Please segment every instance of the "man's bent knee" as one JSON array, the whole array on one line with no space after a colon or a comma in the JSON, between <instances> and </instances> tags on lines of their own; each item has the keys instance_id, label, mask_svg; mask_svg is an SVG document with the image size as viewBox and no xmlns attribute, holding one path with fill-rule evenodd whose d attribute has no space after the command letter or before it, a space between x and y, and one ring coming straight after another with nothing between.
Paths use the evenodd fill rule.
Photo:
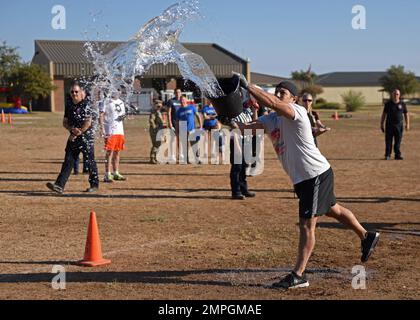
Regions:
<instances>
[{"instance_id":1,"label":"man's bent knee","mask_svg":"<svg viewBox=\"0 0 420 320\"><path fill-rule=\"evenodd\" d=\"M342 212L342 208L339 204L335 204L326 215L329 217L335 218L341 216Z\"/></svg>"}]
</instances>

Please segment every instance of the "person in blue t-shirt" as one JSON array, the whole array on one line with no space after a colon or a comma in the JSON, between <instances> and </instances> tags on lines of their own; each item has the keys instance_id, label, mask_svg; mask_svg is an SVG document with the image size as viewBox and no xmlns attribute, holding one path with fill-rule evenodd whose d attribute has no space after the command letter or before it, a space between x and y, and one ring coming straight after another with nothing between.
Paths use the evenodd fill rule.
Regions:
<instances>
[{"instance_id":1,"label":"person in blue t-shirt","mask_svg":"<svg viewBox=\"0 0 420 320\"><path fill-rule=\"evenodd\" d=\"M199 128L202 129L202 120L198 113L197 108L193 105L188 103L188 101L184 95L181 99L181 106L178 110L176 114L176 129L177 135L179 138L180 128L180 122L187 122L187 131L188 135L193 132L196 128L195 123L195 118L197 118L199 123ZM183 153L181 149L179 153L180 155L180 162L184 161ZM187 145L191 145L190 141ZM180 147L184 144L180 143ZM198 140L194 143L198 142Z\"/></svg>"},{"instance_id":2,"label":"person in blue t-shirt","mask_svg":"<svg viewBox=\"0 0 420 320\"><path fill-rule=\"evenodd\" d=\"M211 103L211 102L206 99L205 104L206 105L202 108L201 113L203 114L204 122L203 126L204 130L209 131L215 129L215 130L219 129L219 124L217 118L217 114L215 109Z\"/></svg>"},{"instance_id":3,"label":"person in blue t-shirt","mask_svg":"<svg viewBox=\"0 0 420 320\"><path fill-rule=\"evenodd\" d=\"M204 121L203 125L203 129L207 132L208 136L209 154L213 156L212 151L212 143L213 143L211 134L212 130L221 130L222 126L217 117L218 117L217 113L214 107L211 102L206 98L204 106L200 111L203 115ZM222 152L223 154L223 141L222 136L219 136L219 146L218 150L219 154L219 159L223 159Z\"/></svg>"},{"instance_id":4,"label":"person in blue t-shirt","mask_svg":"<svg viewBox=\"0 0 420 320\"><path fill-rule=\"evenodd\" d=\"M187 99L185 98L187 97L182 97L181 100L181 106L176 113L177 131L178 133L179 131L179 122L183 121L188 123L187 124L187 129L188 133L190 133L195 130L195 118L197 118L198 119L200 128L202 128L202 121L197 111L197 109L193 104L189 104Z\"/></svg>"}]
</instances>

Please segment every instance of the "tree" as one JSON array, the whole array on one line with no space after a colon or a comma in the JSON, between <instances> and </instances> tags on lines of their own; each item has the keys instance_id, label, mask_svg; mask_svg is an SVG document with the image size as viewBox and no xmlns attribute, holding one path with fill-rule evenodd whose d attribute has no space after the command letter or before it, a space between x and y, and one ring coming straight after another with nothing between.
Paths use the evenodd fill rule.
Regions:
<instances>
[{"instance_id":1,"label":"tree","mask_svg":"<svg viewBox=\"0 0 420 320\"><path fill-rule=\"evenodd\" d=\"M14 70L7 79L13 95L25 98L29 100L30 106L32 105L32 99L37 99L41 97L45 97L49 95L56 87L52 84L50 76L38 65L23 64Z\"/></svg>"},{"instance_id":2,"label":"tree","mask_svg":"<svg viewBox=\"0 0 420 320\"><path fill-rule=\"evenodd\" d=\"M301 70L300 71L296 71L292 72L292 79L296 81L301 83L302 87L303 87L308 84L314 83L316 76L317 75L310 70L307 71Z\"/></svg>"},{"instance_id":3,"label":"tree","mask_svg":"<svg viewBox=\"0 0 420 320\"><path fill-rule=\"evenodd\" d=\"M390 94L396 89L400 90L402 96L410 95L420 90L420 85L414 73L412 72L405 71L404 66L400 65L398 66L391 66L387 71L387 75L386 75L380 79L381 84L386 92Z\"/></svg>"},{"instance_id":4,"label":"tree","mask_svg":"<svg viewBox=\"0 0 420 320\"><path fill-rule=\"evenodd\" d=\"M17 52L17 48L13 48L8 46L5 41L0 44L0 84L7 85L7 77L17 68L18 68L21 63L21 58Z\"/></svg>"},{"instance_id":5,"label":"tree","mask_svg":"<svg viewBox=\"0 0 420 320\"><path fill-rule=\"evenodd\" d=\"M344 104L347 112L354 112L356 111L365 105L365 98L362 93L363 92L358 92L351 90L341 95Z\"/></svg>"},{"instance_id":6,"label":"tree","mask_svg":"<svg viewBox=\"0 0 420 320\"><path fill-rule=\"evenodd\" d=\"M322 86L314 84L312 85L307 86L301 90L301 94L309 93L310 94L314 97L314 99L319 95L323 93L324 91L322 87Z\"/></svg>"},{"instance_id":7,"label":"tree","mask_svg":"<svg viewBox=\"0 0 420 320\"><path fill-rule=\"evenodd\" d=\"M323 93L323 88L319 85L315 85L317 76L311 69L311 65L307 71L302 70L298 71L294 71L291 75L293 80L298 83L301 89L301 94L308 93L310 93L316 100L316 96Z\"/></svg>"}]
</instances>

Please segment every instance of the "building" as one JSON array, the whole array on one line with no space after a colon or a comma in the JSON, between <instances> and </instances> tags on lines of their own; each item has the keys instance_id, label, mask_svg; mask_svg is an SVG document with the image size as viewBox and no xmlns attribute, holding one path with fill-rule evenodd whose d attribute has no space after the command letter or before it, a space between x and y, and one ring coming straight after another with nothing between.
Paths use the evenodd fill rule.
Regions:
<instances>
[{"instance_id":1,"label":"building","mask_svg":"<svg viewBox=\"0 0 420 320\"><path fill-rule=\"evenodd\" d=\"M384 99L389 98L388 94L383 91L383 87L380 83L380 79L388 73L385 72L333 72L318 76L316 84L323 86L324 93L318 96L330 102L338 103L342 103L342 97L340 96L351 90L362 93L365 98L367 105L381 105Z\"/></svg>"},{"instance_id":2,"label":"building","mask_svg":"<svg viewBox=\"0 0 420 320\"><path fill-rule=\"evenodd\" d=\"M261 73L251 72L251 81L252 83L264 88L275 87L281 82L287 80L291 81L290 80L290 79L284 77L280 77L271 75L263 74Z\"/></svg>"},{"instance_id":3,"label":"building","mask_svg":"<svg viewBox=\"0 0 420 320\"><path fill-rule=\"evenodd\" d=\"M49 74L53 83L57 88L49 97L34 104L33 109L40 111L51 111L60 112L64 110L64 100L70 84L75 79L83 77L88 78L92 76L94 71L93 66L88 60L85 54L84 41L35 40L35 52L32 63L37 64L44 68ZM250 65L249 61L243 59L231 52L214 43L184 43L183 45L191 51L203 57L217 78L230 78L232 75L232 71L245 74L249 80L251 76ZM178 86L183 87L187 85L181 77L178 67L174 64L166 65L154 65L142 79L142 87L147 88L154 88L159 92L162 90L173 90ZM124 42L99 42L100 46L104 48L103 51L106 54Z\"/></svg>"}]
</instances>

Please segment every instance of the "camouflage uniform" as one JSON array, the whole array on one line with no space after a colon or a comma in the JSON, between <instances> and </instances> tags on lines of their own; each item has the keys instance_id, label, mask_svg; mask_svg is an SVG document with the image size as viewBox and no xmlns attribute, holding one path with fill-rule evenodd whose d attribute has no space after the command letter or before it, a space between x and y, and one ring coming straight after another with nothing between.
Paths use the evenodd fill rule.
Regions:
<instances>
[{"instance_id":1,"label":"camouflage uniform","mask_svg":"<svg viewBox=\"0 0 420 320\"><path fill-rule=\"evenodd\" d=\"M168 126L165 123L165 117L160 110L158 110L154 109L150 115L149 120L149 131L152 143L152 146L150 154L150 162L156 164L157 162L157 154L162 142L161 141L157 141L157 137L159 130L161 130Z\"/></svg>"}]
</instances>

